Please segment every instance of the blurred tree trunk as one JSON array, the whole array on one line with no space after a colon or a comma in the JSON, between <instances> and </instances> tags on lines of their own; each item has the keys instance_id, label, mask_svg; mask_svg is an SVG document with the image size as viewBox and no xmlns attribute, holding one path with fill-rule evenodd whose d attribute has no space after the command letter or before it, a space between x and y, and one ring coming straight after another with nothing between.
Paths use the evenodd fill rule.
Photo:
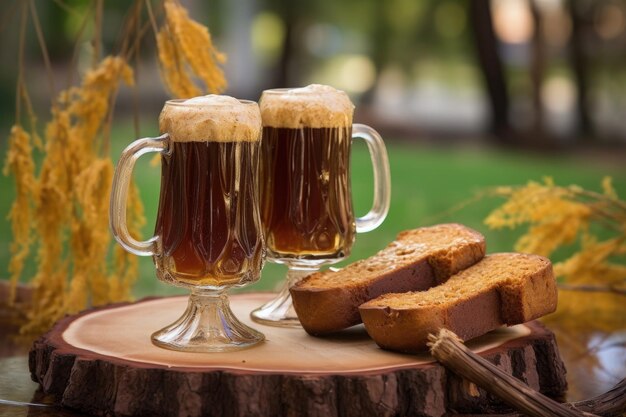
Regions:
<instances>
[{"instance_id":1,"label":"blurred tree trunk","mask_svg":"<svg viewBox=\"0 0 626 417\"><path fill-rule=\"evenodd\" d=\"M285 33L280 58L273 82L273 87L296 87L291 85L290 72L290 67L296 51L294 51L294 28L297 17L297 12L296 8L299 3L291 1L278 1L276 9L277 13L281 16L285 25Z\"/></svg>"},{"instance_id":2,"label":"blurred tree trunk","mask_svg":"<svg viewBox=\"0 0 626 417\"><path fill-rule=\"evenodd\" d=\"M375 4L377 18L375 20L375 27L370 41L373 46L371 57L375 68L375 80L372 85L360 98L360 104L365 106L373 103L376 89L385 64L389 62L388 46L388 41L392 33L392 29L389 25L388 21L385 17L385 8L390 6L384 1L376 1Z\"/></svg>"},{"instance_id":3,"label":"blurred tree trunk","mask_svg":"<svg viewBox=\"0 0 626 417\"><path fill-rule=\"evenodd\" d=\"M532 52L530 64L530 76L532 88L533 116L534 117L532 131L532 135L528 138L536 144L541 145L547 144L548 140L546 136L545 127L544 108L541 93L542 88L546 62L545 45L543 33L543 21L540 10L537 5L537 0L529 1L530 9L534 24L534 31L532 41Z\"/></svg>"},{"instance_id":4,"label":"blurred tree trunk","mask_svg":"<svg viewBox=\"0 0 626 417\"><path fill-rule=\"evenodd\" d=\"M250 97L250 94L257 89L258 83L258 73L251 64L251 57L253 56L251 36L251 26L247 23L252 21L255 15L255 0L232 0L227 3L227 13L225 17L227 21L225 28L224 36L230 47L226 69L226 73L228 74L229 90L234 96ZM198 3L198 7L202 6Z\"/></svg>"},{"instance_id":5,"label":"blurred tree trunk","mask_svg":"<svg viewBox=\"0 0 626 417\"><path fill-rule=\"evenodd\" d=\"M490 1L485 0L471 0L469 4L469 17L474 38L478 61L483 74L491 108L491 132L500 143L512 142L512 132L509 121L509 109L510 105L508 92L501 59L498 50L498 45L493 26Z\"/></svg>"},{"instance_id":6,"label":"blurred tree trunk","mask_svg":"<svg viewBox=\"0 0 626 417\"><path fill-rule=\"evenodd\" d=\"M570 59L574 74L577 91L577 100L576 107L578 122L578 129L583 138L588 140L594 135L594 128L592 118L590 117L588 99L588 69L589 65L584 48L584 42L585 22L584 11L581 10L581 2L577 0L568 0L567 3L572 22L572 29L570 41Z\"/></svg>"}]
</instances>

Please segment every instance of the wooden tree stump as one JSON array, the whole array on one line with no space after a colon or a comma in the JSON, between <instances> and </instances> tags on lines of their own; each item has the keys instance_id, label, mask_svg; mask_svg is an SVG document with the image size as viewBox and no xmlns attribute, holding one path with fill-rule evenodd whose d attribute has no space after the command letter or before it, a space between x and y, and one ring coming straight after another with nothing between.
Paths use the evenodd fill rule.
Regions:
<instances>
[{"instance_id":1,"label":"wooden tree stump","mask_svg":"<svg viewBox=\"0 0 626 417\"><path fill-rule=\"evenodd\" d=\"M379 350L361 325L324 339L309 336L301 329L279 328L260 325L250 321L249 312L270 299L271 294L242 294L231 296L231 308L241 320L263 332L268 340L259 346L232 353L183 353L161 349L151 344L149 334L179 318L186 306L186 297L148 299L130 304L120 304L86 311L59 321L53 329L34 343L29 360L32 379L40 384L45 393L53 394L61 405L99 416L122 416L139 415L162 416L439 416L451 411L465 413L502 412L507 408L496 399L448 371L428 354L410 355ZM562 397L566 388L564 367L560 359L553 334L537 322L498 330L467 344L471 349L528 384L532 388L552 397Z\"/></svg>"}]
</instances>

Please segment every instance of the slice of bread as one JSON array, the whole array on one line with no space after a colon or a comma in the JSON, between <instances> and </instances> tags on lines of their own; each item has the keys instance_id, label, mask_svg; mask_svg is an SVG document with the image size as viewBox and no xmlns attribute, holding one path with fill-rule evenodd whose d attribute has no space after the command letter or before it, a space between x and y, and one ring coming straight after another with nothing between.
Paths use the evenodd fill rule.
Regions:
<instances>
[{"instance_id":1,"label":"slice of bread","mask_svg":"<svg viewBox=\"0 0 626 417\"><path fill-rule=\"evenodd\" d=\"M482 261L453 276L443 284L425 291L383 295L360 306L359 310L368 333L381 348L406 352L425 351L428 333L437 333L442 328L448 328L465 341L486 333L500 326L524 323L555 311L557 302L556 282L550 261L542 256L516 253L499 253L486 256Z\"/></svg>"},{"instance_id":2,"label":"slice of bread","mask_svg":"<svg viewBox=\"0 0 626 417\"><path fill-rule=\"evenodd\" d=\"M328 271L318 272L308 276L290 289L295 310L304 329L312 335L331 333L362 322L358 310L359 305L382 294L393 292L420 291L442 283L450 276L482 259L486 249L484 237L478 232L459 224L442 224L402 232L397 236L396 240L372 257L353 263L336 272Z\"/></svg>"}]
</instances>

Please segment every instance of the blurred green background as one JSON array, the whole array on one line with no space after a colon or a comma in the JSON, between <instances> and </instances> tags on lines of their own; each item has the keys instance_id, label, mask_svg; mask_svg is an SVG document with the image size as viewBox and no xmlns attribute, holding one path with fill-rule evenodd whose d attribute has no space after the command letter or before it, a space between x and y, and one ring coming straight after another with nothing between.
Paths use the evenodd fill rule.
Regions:
<instances>
[{"instance_id":1,"label":"blurred green background","mask_svg":"<svg viewBox=\"0 0 626 417\"><path fill-rule=\"evenodd\" d=\"M478 193L491 186L524 184L529 180L541 181L543 176L552 176L559 185L576 184L591 189L600 190L600 180L607 174L613 177L615 187L620 195L626 196L626 173L621 164L604 155L575 152L561 152L550 154L516 150L494 149L463 145L452 148L407 142L392 137L386 139L392 175L392 202L388 217L376 231L358 235L351 256L338 266L373 254L384 247L401 230L442 222L459 222L480 230L487 238L489 252L511 251L517 237L523 229L491 231L483 223L483 218L503 200L492 198L483 198L457 210L452 210L461 203L471 200ZM370 208L373 188L370 158L365 144L355 140L352 153L352 183L353 199L357 215L362 215ZM150 164L151 156L139 159L134 172L145 205L147 224L143 231L146 238L152 234L157 207L160 183L160 167ZM151 258L140 258L140 278L135 288L136 297L172 294L186 292L156 280ZM241 290L272 290L279 284L286 271L286 267L267 262L260 281ZM113 130L112 153L117 156L134 138L134 129L130 122L116 124ZM0 223L0 265L6 270L9 257L10 231L9 223L4 221ZM10 207L13 184L10 178L1 176L0 184L4 196L0 200L0 212L7 213ZM146 136L158 135L156 123L146 123L142 130ZM25 277L35 271L32 262L26 268Z\"/></svg>"},{"instance_id":2,"label":"blurred green background","mask_svg":"<svg viewBox=\"0 0 626 417\"><path fill-rule=\"evenodd\" d=\"M229 84L226 94L256 100L263 89L323 82L347 91L357 106L354 121L369 124L381 132L387 144L392 172L392 203L388 218L378 230L358 236L350 261L369 256L386 245L400 230L445 221L462 222L486 234L490 251L510 251L520 231L489 231L481 222L501 201L485 198L454 212L449 210L490 186L519 184L551 175L559 185L575 184L597 190L603 176L611 175L620 196L626 196L626 53L626 0L387 0L360 0L300 2L285 0L180 0L193 18L209 27L217 47L228 55L225 71ZM35 1L58 90L77 80L93 62L94 0ZM116 161L123 147L138 136L156 135L158 112L168 96L160 80L153 35L148 29L140 42L141 52L135 64L137 90L122 88L118 96L112 134L111 157ZM0 153L5 155L7 131L14 120L20 0L6 0L0 6ZM43 131L52 98L36 35L30 25L25 40L25 80ZM371 168L365 145L356 142L352 154L352 187L357 213L366 213L372 198ZM102 54L119 51L121 29L131 10L131 1L108 0L103 3ZM143 158L135 171L149 221L143 234L151 235L159 189L159 169ZM137 296L172 293L177 290L156 281L150 258L142 258ZM11 237L8 221L0 221L0 277L6 275ZM273 289L286 268L267 263L262 280L248 289ZM7 214L14 195L13 179L2 176L0 180L0 216ZM159 20L160 0L150 0ZM33 271L34 258L23 275L27 278ZM148 22L144 6L142 22Z\"/></svg>"}]
</instances>

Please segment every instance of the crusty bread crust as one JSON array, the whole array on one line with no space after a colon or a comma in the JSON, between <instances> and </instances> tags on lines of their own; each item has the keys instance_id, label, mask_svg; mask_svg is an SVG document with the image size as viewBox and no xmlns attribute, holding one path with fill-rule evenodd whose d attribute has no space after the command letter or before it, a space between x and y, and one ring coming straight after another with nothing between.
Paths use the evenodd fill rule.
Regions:
<instances>
[{"instance_id":1,"label":"crusty bread crust","mask_svg":"<svg viewBox=\"0 0 626 417\"><path fill-rule=\"evenodd\" d=\"M484 257L486 249L484 236L474 230L460 224L443 224L435 226L410 230L400 233L395 241L374 256L354 263L337 272L327 271L312 274L290 289L295 310L303 327L309 334L320 335L335 332L362 322L357 306L382 294L393 292L421 291L443 282L451 275L474 264Z\"/></svg>"},{"instance_id":2,"label":"crusty bread crust","mask_svg":"<svg viewBox=\"0 0 626 417\"><path fill-rule=\"evenodd\" d=\"M457 274L440 286L421 293L387 294L365 303L359 307L361 317L369 334L381 348L412 353L425 350L428 334L435 334L443 327L455 332L462 340L468 340L486 333L503 325L521 324L555 311L557 302L556 282L550 261L542 256L514 253L501 253L487 256L479 263Z\"/></svg>"}]
</instances>

